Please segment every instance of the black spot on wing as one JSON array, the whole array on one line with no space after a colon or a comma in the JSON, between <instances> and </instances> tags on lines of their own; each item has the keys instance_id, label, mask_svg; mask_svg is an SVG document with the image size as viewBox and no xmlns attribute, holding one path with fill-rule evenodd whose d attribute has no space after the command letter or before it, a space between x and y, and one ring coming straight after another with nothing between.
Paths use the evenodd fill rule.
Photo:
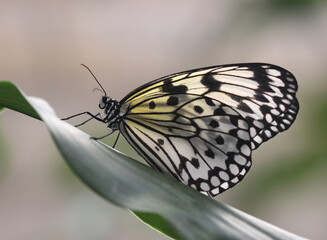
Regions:
<instances>
[{"instance_id":1,"label":"black spot on wing","mask_svg":"<svg viewBox=\"0 0 327 240\"><path fill-rule=\"evenodd\" d=\"M240 102L237 108L245 112L252 114L254 113L252 109L246 104L244 102Z\"/></svg>"},{"instance_id":2,"label":"black spot on wing","mask_svg":"<svg viewBox=\"0 0 327 240\"><path fill-rule=\"evenodd\" d=\"M162 86L162 91L167 93L174 94L182 94L186 93L188 89L187 86L183 85L174 86L171 82L171 79L167 79Z\"/></svg>"},{"instance_id":3,"label":"black spot on wing","mask_svg":"<svg viewBox=\"0 0 327 240\"><path fill-rule=\"evenodd\" d=\"M160 138L157 140L160 145L163 145L164 144L164 140Z\"/></svg>"},{"instance_id":4,"label":"black spot on wing","mask_svg":"<svg viewBox=\"0 0 327 240\"><path fill-rule=\"evenodd\" d=\"M221 116L222 114L222 116L226 115L225 111L221 108L220 107L218 108L216 110L215 109L213 114L216 116Z\"/></svg>"},{"instance_id":5,"label":"black spot on wing","mask_svg":"<svg viewBox=\"0 0 327 240\"><path fill-rule=\"evenodd\" d=\"M196 158L192 158L191 160L191 164L196 168L198 169L200 165L199 164L199 160Z\"/></svg>"},{"instance_id":6,"label":"black spot on wing","mask_svg":"<svg viewBox=\"0 0 327 240\"><path fill-rule=\"evenodd\" d=\"M155 102L153 101L152 100L149 104L149 109L154 109L156 106Z\"/></svg>"},{"instance_id":7,"label":"black spot on wing","mask_svg":"<svg viewBox=\"0 0 327 240\"><path fill-rule=\"evenodd\" d=\"M269 100L262 94L255 94L254 97L255 99L261 102L265 103L269 103Z\"/></svg>"},{"instance_id":8,"label":"black spot on wing","mask_svg":"<svg viewBox=\"0 0 327 240\"><path fill-rule=\"evenodd\" d=\"M198 113L202 113L204 111L202 107L197 105L195 106L194 107L194 111Z\"/></svg>"},{"instance_id":9,"label":"black spot on wing","mask_svg":"<svg viewBox=\"0 0 327 240\"><path fill-rule=\"evenodd\" d=\"M205 102L206 102L208 106L215 106L215 104L211 98L205 98Z\"/></svg>"},{"instance_id":10,"label":"black spot on wing","mask_svg":"<svg viewBox=\"0 0 327 240\"><path fill-rule=\"evenodd\" d=\"M239 118L236 116L230 116L229 119L231 124L232 124L237 127L239 127Z\"/></svg>"},{"instance_id":11,"label":"black spot on wing","mask_svg":"<svg viewBox=\"0 0 327 240\"><path fill-rule=\"evenodd\" d=\"M223 145L224 143L225 142L223 137L219 135L216 139L216 143L220 145Z\"/></svg>"},{"instance_id":12,"label":"black spot on wing","mask_svg":"<svg viewBox=\"0 0 327 240\"><path fill-rule=\"evenodd\" d=\"M219 125L219 123L215 120L214 119L212 120L211 121L209 125L213 128L217 128Z\"/></svg>"},{"instance_id":13,"label":"black spot on wing","mask_svg":"<svg viewBox=\"0 0 327 240\"><path fill-rule=\"evenodd\" d=\"M210 158L214 159L215 155L213 151L209 148L205 151L205 155Z\"/></svg>"},{"instance_id":14,"label":"black spot on wing","mask_svg":"<svg viewBox=\"0 0 327 240\"><path fill-rule=\"evenodd\" d=\"M259 79L265 82L268 80L269 81L268 77L267 76L266 70L259 65L253 65L248 67L250 71L251 70L252 71L254 75L254 79Z\"/></svg>"},{"instance_id":15,"label":"black spot on wing","mask_svg":"<svg viewBox=\"0 0 327 240\"><path fill-rule=\"evenodd\" d=\"M215 79L214 78L212 75L213 74L205 74L202 79L201 81L201 85L202 84L207 87L210 91L215 90L219 90L219 89L221 85L221 83Z\"/></svg>"},{"instance_id":16,"label":"black spot on wing","mask_svg":"<svg viewBox=\"0 0 327 240\"><path fill-rule=\"evenodd\" d=\"M178 97L172 96L170 96L167 101L167 105L169 106L173 106L177 105L179 101Z\"/></svg>"}]
</instances>

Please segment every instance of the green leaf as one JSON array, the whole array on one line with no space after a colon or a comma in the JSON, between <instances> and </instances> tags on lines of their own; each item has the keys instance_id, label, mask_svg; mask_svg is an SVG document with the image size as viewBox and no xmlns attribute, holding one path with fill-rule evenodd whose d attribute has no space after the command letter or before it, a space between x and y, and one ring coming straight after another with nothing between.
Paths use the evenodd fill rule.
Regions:
<instances>
[{"instance_id":1,"label":"green leaf","mask_svg":"<svg viewBox=\"0 0 327 240\"><path fill-rule=\"evenodd\" d=\"M98 141L92 140L87 134L59 119L51 108L44 100L26 96L12 84L7 82L0 82L0 106L10 108L36 118L40 116L48 128L59 150L71 168L89 187L109 201L119 206L132 210L138 217L151 226L167 235L177 239L304 239L285 231L231 207L203 195L192 189L113 149Z\"/></svg>"},{"instance_id":2,"label":"green leaf","mask_svg":"<svg viewBox=\"0 0 327 240\"><path fill-rule=\"evenodd\" d=\"M171 225L164 218L159 215L152 213L132 212L135 215L142 221L149 226L162 233L163 233L168 236L175 239L179 239L181 238L179 235Z\"/></svg>"},{"instance_id":3,"label":"green leaf","mask_svg":"<svg viewBox=\"0 0 327 240\"><path fill-rule=\"evenodd\" d=\"M25 98L22 94L22 91L18 89L15 85L8 81L1 81L0 94L0 111L2 111L5 107L22 113L37 119L42 120L34 109Z\"/></svg>"}]
</instances>

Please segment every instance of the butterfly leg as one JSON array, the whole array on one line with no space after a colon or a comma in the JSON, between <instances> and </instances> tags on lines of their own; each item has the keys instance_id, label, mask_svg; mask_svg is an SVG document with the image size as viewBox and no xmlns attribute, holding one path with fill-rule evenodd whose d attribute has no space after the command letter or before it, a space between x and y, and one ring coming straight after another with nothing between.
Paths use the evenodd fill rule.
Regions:
<instances>
[{"instance_id":1,"label":"butterfly leg","mask_svg":"<svg viewBox=\"0 0 327 240\"><path fill-rule=\"evenodd\" d=\"M91 137L91 139L95 140L99 140L105 138L109 136L116 131L112 130L110 133L100 137Z\"/></svg>"},{"instance_id":2,"label":"butterfly leg","mask_svg":"<svg viewBox=\"0 0 327 240\"><path fill-rule=\"evenodd\" d=\"M119 131L116 139L113 145L113 147L114 149L116 145L120 136L120 132Z\"/></svg>"},{"instance_id":3,"label":"butterfly leg","mask_svg":"<svg viewBox=\"0 0 327 240\"><path fill-rule=\"evenodd\" d=\"M78 127L83 125L96 117L99 116L99 118L102 120L97 119L95 119L103 122L103 120L100 113L99 113L95 115L95 117L92 117L81 123L73 126Z\"/></svg>"},{"instance_id":4,"label":"butterfly leg","mask_svg":"<svg viewBox=\"0 0 327 240\"><path fill-rule=\"evenodd\" d=\"M99 113L95 115L91 114L93 113L87 112L81 112L83 113L79 113L66 118L62 118L61 120L65 121L78 116L86 114L92 117L83 122L79 124L75 125L75 127L79 127L79 126L83 125L89 121L93 119L95 119L99 121L103 122L103 120L100 113Z\"/></svg>"}]
</instances>

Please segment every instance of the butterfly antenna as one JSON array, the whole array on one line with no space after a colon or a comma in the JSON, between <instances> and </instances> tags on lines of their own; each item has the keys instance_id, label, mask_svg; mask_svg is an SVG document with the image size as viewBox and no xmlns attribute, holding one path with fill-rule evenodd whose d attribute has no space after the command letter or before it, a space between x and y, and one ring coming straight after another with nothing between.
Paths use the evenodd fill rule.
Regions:
<instances>
[{"instance_id":1,"label":"butterfly antenna","mask_svg":"<svg viewBox=\"0 0 327 240\"><path fill-rule=\"evenodd\" d=\"M98 88L94 88L93 91L93 92L98 91L99 91L105 94L105 93L102 89Z\"/></svg>"},{"instance_id":2,"label":"butterfly antenna","mask_svg":"<svg viewBox=\"0 0 327 240\"><path fill-rule=\"evenodd\" d=\"M106 97L107 95L105 90L97 79L95 75L93 73L89 68L90 67L85 66L87 65L81 64L81 65L87 69L91 74L98 84L102 90Z\"/></svg>"}]
</instances>

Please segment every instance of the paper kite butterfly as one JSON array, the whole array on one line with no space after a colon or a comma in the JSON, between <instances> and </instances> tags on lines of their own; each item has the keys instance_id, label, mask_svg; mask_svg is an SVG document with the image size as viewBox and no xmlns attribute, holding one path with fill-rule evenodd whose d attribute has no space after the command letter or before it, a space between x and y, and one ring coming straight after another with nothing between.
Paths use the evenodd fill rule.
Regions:
<instances>
[{"instance_id":1,"label":"paper kite butterfly","mask_svg":"<svg viewBox=\"0 0 327 240\"><path fill-rule=\"evenodd\" d=\"M95 79L103 90L104 95L100 100L99 107L104 110L104 116L96 115L86 112L74 115L88 114L93 118L105 123L112 132L118 130L138 153L147 161L150 166L207 195L214 196L232 187L242 180L251 167L251 157L252 151L277 134L288 129L294 121L299 109L299 105L295 95L298 87L295 77L288 71L278 66L262 63L244 63L208 67L186 71L166 76L150 82L139 87L130 93L120 101L109 98L100 83Z\"/></svg>"}]
</instances>

